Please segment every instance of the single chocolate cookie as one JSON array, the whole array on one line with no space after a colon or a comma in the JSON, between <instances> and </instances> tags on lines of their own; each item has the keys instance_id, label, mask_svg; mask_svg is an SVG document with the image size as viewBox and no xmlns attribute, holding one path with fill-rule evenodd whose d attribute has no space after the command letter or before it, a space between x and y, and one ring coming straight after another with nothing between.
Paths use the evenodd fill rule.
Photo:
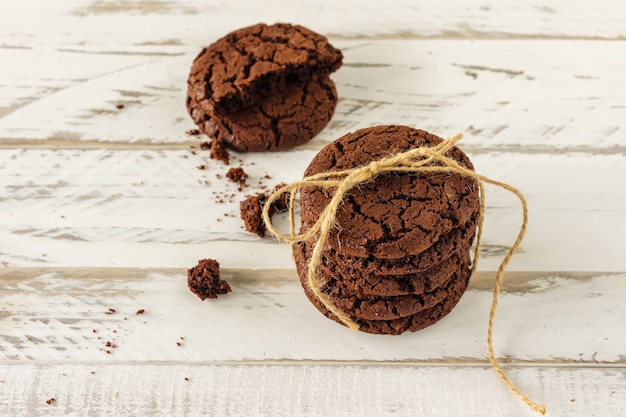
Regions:
<instances>
[{"instance_id":1,"label":"single chocolate cookie","mask_svg":"<svg viewBox=\"0 0 626 417\"><path fill-rule=\"evenodd\" d=\"M337 227L331 231L328 241L330 247L351 256L399 259L426 251L442 236L467 223L479 210L478 186L473 179L452 173L437 173L399 174L392 173L378 176L371 181L353 188L346 194L336 216ZM306 170L304 176L324 172L355 168L397 153L423 146L435 146L443 140L424 131L404 126L376 126L345 135L326 146L316 155ZM302 231L306 231L318 218L331 199L332 190L315 187L303 187L300 202L301 207ZM455 147L448 153L450 157L469 169L473 169L471 162L459 148Z\"/></svg>"},{"instance_id":2,"label":"single chocolate cookie","mask_svg":"<svg viewBox=\"0 0 626 417\"><path fill-rule=\"evenodd\" d=\"M203 49L195 59L190 72L188 83L190 96L206 114L225 114L255 105L263 99L258 93L266 94L294 76L300 79L307 79L317 75L327 75L340 68L343 57L341 52L332 46L325 37L301 26L280 23L273 25L259 24L234 31Z\"/></svg>"},{"instance_id":3,"label":"single chocolate cookie","mask_svg":"<svg viewBox=\"0 0 626 417\"><path fill-rule=\"evenodd\" d=\"M288 149L306 142L314 137L326 126L333 116L337 101L337 93L333 82L327 76L286 83L282 89L273 89L267 93L262 101L245 108L220 115L211 115L203 111L189 95L186 106L192 118L203 132L237 151L246 152L278 151Z\"/></svg>"},{"instance_id":4,"label":"single chocolate cookie","mask_svg":"<svg viewBox=\"0 0 626 417\"><path fill-rule=\"evenodd\" d=\"M188 81L187 108L192 118L203 132L238 151L274 151L288 149L312 139L330 120L334 112L337 100L337 94L329 74L339 68L343 58L341 52L330 45L326 38L303 27L287 24L277 24L270 26L259 24L230 33L202 50L193 62Z\"/></svg>"},{"instance_id":5,"label":"single chocolate cookie","mask_svg":"<svg viewBox=\"0 0 626 417\"><path fill-rule=\"evenodd\" d=\"M401 334L407 331L415 332L433 324L445 317L456 305L467 288L471 270L467 268L460 271L457 281L458 285L453 288L445 299L432 307L423 310L409 316L390 320L379 320L357 319L353 317L359 325L359 330L367 333L397 335ZM303 287L306 295L314 306L327 317L341 324L345 324L329 311L311 291L308 286L303 283Z\"/></svg>"}]
</instances>

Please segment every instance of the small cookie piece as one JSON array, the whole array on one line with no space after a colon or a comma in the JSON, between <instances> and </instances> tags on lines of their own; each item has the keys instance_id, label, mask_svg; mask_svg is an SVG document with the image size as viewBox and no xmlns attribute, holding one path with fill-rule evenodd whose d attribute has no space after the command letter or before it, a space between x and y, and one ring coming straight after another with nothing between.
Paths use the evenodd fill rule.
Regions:
<instances>
[{"instance_id":1,"label":"small cookie piece","mask_svg":"<svg viewBox=\"0 0 626 417\"><path fill-rule=\"evenodd\" d=\"M301 81L294 81L287 83L281 88L277 86L266 93L261 101L248 107L219 115L212 115L203 111L198 104L189 96L187 102L187 108L193 120L207 135L216 139L237 151L248 152L278 151L292 148L308 141L314 137L328 124L334 113L337 101L337 95L334 83L325 76Z\"/></svg>"},{"instance_id":2,"label":"small cookie piece","mask_svg":"<svg viewBox=\"0 0 626 417\"><path fill-rule=\"evenodd\" d=\"M231 292L231 288L227 281L220 279L219 263L215 260L211 259L201 259L196 266L188 270L188 288L202 300L209 298L217 298L217 296Z\"/></svg>"},{"instance_id":3,"label":"small cookie piece","mask_svg":"<svg viewBox=\"0 0 626 417\"><path fill-rule=\"evenodd\" d=\"M262 214L262 209L268 196L264 193L259 193L257 194L248 196L240 202L240 216L244 222L245 229L249 232L255 234L261 238L265 237L266 231L266 227L263 221Z\"/></svg>"},{"instance_id":4,"label":"small cookie piece","mask_svg":"<svg viewBox=\"0 0 626 417\"><path fill-rule=\"evenodd\" d=\"M229 154L227 150L224 146L221 140L217 139L212 140L210 146L210 158L216 160L222 161L225 165L229 165Z\"/></svg>"},{"instance_id":5,"label":"small cookie piece","mask_svg":"<svg viewBox=\"0 0 626 417\"><path fill-rule=\"evenodd\" d=\"M418 254L427 250L443 235L465 224L479 210L478 186L474 179L453 173L390 174L378 175L372 180L350 190L344 197L335 219L338 227L332 230L328 239L329 246L350 256L395 259ZM441 138L423 131L404 126L375 126L347 134L326 146L315 156L305 172L304 176L353 168L366 165L373 161L418 147L427 146L432 147L442 142ZM305 186L301 191L302 231L308 230L317 220L330 201L333 190ZM472 163L460 149L454 147L449 153L450 157L469 169L473 169Z\"/></svg>"},{"instance_id":6,"label":"small cookie piece","mask_svg":"<svg viewBox=\"0 0 626 417\"><path fill-rule=\"evenodd\" d=\"M263 206L264 206L269 196L264 193L258 193L258 194L247 196L244 200L240 202L240 216L244 222L245 229L249 232L255 234L261 238L265 237L266 231L266 227L262 215ZM275 213L285 211L287 208L288 204L287 200L289 195L287 193L283 193L279 198L273 201L269 209L269 214L271 218ZM285 185L281 183L274 187L274 191Z\"/></svg>"},{"instance_id":7,"label":"small cookie piece","mask_svg":"<svg viewBox=\"0 0 626 417\"><path fill-rule=\"evenodd\" d=\"M240 187L244 187L246 184L246 180L249 176L242 167L233 167L228 170L226 174L226 178L231 182L239 184Z\"/></svg>"}]
</instances>

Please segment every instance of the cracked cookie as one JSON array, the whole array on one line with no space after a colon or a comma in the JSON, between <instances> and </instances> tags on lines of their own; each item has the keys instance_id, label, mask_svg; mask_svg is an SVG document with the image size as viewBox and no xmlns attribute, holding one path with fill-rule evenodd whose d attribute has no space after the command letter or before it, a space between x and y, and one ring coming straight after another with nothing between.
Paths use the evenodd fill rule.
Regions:
<instances>
[{"instance_id":1,"label":"cracked cookie","mask_svg":"<svg viewBox=\"0 0 626 417\"><path fill-rule=\"evenodd\" d=\"M384 334L399 334L405 331L416 331L432 324L452 310L467 287L471 272L471 250L476 230L480 203L478 187L474 179L453 173L422 172L382 174L348 191L337 211L334 226L321 252L321 263L316 273L321 289L329 298L330 302L355 320L361 331ZM424 131L402 126L376 126L345 135L322 149L314 158L305 172L305 177L319 173L353 169L410 149L435 146L443 140ZM301 191L301 234L312 227L331 200L334 190L315 187L304 187ZM312 292L308 285L308 266L312 253L313 241L294 243L293 252L299 277L308 297L319 310L329 318L341 322ZM466 168L474 170L471 162L461 150L454 146L447 155Z\"/></svg>"},{"instance_id":2,"label":"cracked cookie","mask_svg":"<svg viewBox=\"0 0 626 417\"><path fill-rule=\"evenodd\" d=\"M429 248L423 252L397 259L378 258L371 255L367 257L351 256L339 250L335 250L327 244L322 253L322 266L330 266L341 269L345 274L360 275L366 277L379 277L417 274L435 268L454 254L464 253L468 252L473 243L479 215L475 214L466 224L443 235ZM313 249L309 246L308 250Z\"/></svg>"},{"instance_id":3,"label":"cracked cookie","mask_svg":"<svg viewBox=\"0 0 626 417\"><path fill-rule=\"evenodd\" d=\"M258 24L232 32L202 50L193 62L188 81L187 108L200 130L239 151L275 151L289 148L310 140L325 126L333 115L337 100L337 95L329 74L340 68L343 57L340 51L330 45L326 38L301 26L280 23L273 25Z\"/></svg>"},{"instance_id":4,"label":"cracked cookie","mask_svg":"<svg viewBox=\"0 0 626 417\"><path fill-rule=\"evenodd\" d=\"M420 295L434 290L442 285L463 266L467 266L471 263L468 249L453 254L432 268L412 273L389 275L378 275L374 272L366 273L354 267L350 261L355 258L345 258L340 262L332 262L335 258L328 259L323 255L319 278L324 282L329 278L340 281L340 285L346 286L359 295L388 297L392 296L413 295ZM293 253L296 265L303 268L310 261L312 246L303 242L294 245Z\"/></svg>"},{"instance_id":5,"label":"cracked cookie","mask_svg":"<svg viewBox=\"0 0 626 417\"><path fill-rule=\"evenodd\" d=\"M397 259L426 251L443 235L464 224L478 212L479 203L478 186L473 179L456 174L444 173L398 174L392 173L378 176L371 181L354 188L347 193L336 215L337 227L331 231L328 241L331 248L352 256ZM394 154L422 146L434 146L441 142L441 138L423 131L403 126L375 126L347 134L326 146L315 156L305 172L304 176L358 167ZM318 218L331 199L333 190L305 186L301 192L302 231L307 230ZM461 150L455 147L448 153L450 157L469 169L473 169L471 162Z\"/></svg>"},{"instance_id":6,"label":"cracked cookie","mask_svg":"<svg viewBox=\"0 0 626 417\"><path fill-rule=\"evenodd\" d=\"M436 323L448 314L456 305L467 288L470 276L470 269L466 268L461 270L457 280L457 284L447 295L444 300L430 307L408 316L389 320L355 319L359 326L359 330L367 333L380 334L398 335L407 331L414 332L422 329ZM321 302L311 291L306 283L306 275L303 274L300 279L306 295L314 306L323 314L327 317L343 325L344 323L325 307Z\"/></svg>"},{"instance_id":7,"label":"cracked cookie","mask_svg":"<svg viewBox=\"0 0 626 417\"><path fill-rule=\"evenodd\" d=\"M333 116L337 101L337 93L333 82L327 77L317 77L302 81L292 81L284 84L283 88L270 91L265 95L262 101L245 108L220 115L212 116L204 112L195 101L188 98L187 105L189 113L194 121L204 133L226 144L235 151L248 152L277 151L291 148L306 142L318 134L328 123Z\"/></svg>"},{"instance_id":8,"label":"cracked cookie","mask_svg":"<svg viewBox=\"0 0 626 417\"><path fill-rule=\"evenodd\" d=\"M435 273L432 277L424 276L425 282L429 278L434 278L443 281L434 285L436 286L427 292L419 294L391 295L381 296L364 294L352 286L347 284L348 280L336 273L320 273L318 277L321 290L327 295L332 303L341 310L347 312L356 319L379 320L391 320L413 315L423 310L433 307L446 299L450 293L463 286L463 279L458 279L468 268L469 259L461 264L456 263L446 272L442 271L441 278ZM308 280L307 273L307 261L301 258L299 263L296 259L296 267L302 283L306 285Z\"/></svg>"}]
</instances>

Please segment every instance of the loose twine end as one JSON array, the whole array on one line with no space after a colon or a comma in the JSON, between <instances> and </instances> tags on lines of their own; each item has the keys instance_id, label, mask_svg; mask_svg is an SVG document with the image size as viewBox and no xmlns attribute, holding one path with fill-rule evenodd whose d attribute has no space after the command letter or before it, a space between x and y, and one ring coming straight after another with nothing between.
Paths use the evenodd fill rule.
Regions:
<instances>
[{"instance_id":1,"label":"loose twine end","mask_svg":"<svg viewBox=\"0 0 626 417\"><path fill-rule=\"evenodd\" d=\"M526 199L519 190L505 183L488 178L462 166L457 161L445 155L463 138L460 133L432 147L420 147L390 156L361 167L339 171L325 172L306 177L301 180L284 186L276 190L270 195L263 208L262 216L268 230L279 239L294 244L312 239L315 241L307 271L307 285L320 302L344 324L352 330L359 330L359 325L347 313L337 308L323 291L316 277L317 270L321 264L323 248L334 225L336 214L346 193L355 186L372 180L379 175L392 172L417 173L454 173L474 179L479 187L480 203L476 242L471 273L475 272L479 257L484 218L485 202L484 183L491 184L507 190L517 196L521 203L523 218L516 240L501 262L495 278L492 303L489 315L487 334L487 344L490 362L495 371L510 391L535 411L545 414L546 410L545 405L533 402L512 384L501 368L495 356L493 345L493 325L505 269L513 255L520 246L526 231L528 220L528 211ZM295 219L295 202L297 195L303 187L336 188L332 198L312 227L303 233L296 234ZM281 197L285 193L289 193L289 220L290 230L288 235L281 232L271 222L270 207L273 202Z\"/></svg>"}]
</instances>

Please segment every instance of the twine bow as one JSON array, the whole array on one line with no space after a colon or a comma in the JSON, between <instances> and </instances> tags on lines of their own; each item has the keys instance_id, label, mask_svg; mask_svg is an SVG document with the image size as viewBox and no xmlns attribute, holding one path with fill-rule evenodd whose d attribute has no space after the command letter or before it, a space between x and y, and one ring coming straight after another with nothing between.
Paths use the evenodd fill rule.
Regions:
<instances>
[{"instance_id":1,"label":"twine bow","mask_svg":"<svg viewBox=\"0 0 626 417\"><path fill-rule=\"evenodd\" d=\"M462 137L461 133L456 135L432 147L419 147L372 162L367 165L351 169L315 174L275 190L269 197L264 206L262 215L267 229L279 239L292 243L304 242L317 236L313 249L307 272L307 283L313 293L327 309L352 330L358 330L359 326L347 313L337 308L322 290L316 274L321 262L323 248L335 223L336 214L346 193L355 186L371 181L379 175L392 172L401 173L454 173L474 179L479 186L480 204L475 248L471 274L475 272L479 257L484 218L485 200L484 183L492 184L511 192L519 198L522 207L523 221L515 241L501 262L495 277L492 303L489 315L487 334L487 344L490 362L496 372L510 390L531 408L545 415L545 406L533 402L513 385L505 374L496 360L493 347L493 325L505 269L524 237L528 220L528 211L526 199L519 190L505 183L491 179L468 169L446 155ZM295 234L295 203L296 197L302 187L336 188L330 201L311 228L300 234ZM289 193L289 206L288 210L290 230L289 235L282 233L271 222L270 207L274 201L280 198L285 193Z\"/></svg>"}]
</instances>

